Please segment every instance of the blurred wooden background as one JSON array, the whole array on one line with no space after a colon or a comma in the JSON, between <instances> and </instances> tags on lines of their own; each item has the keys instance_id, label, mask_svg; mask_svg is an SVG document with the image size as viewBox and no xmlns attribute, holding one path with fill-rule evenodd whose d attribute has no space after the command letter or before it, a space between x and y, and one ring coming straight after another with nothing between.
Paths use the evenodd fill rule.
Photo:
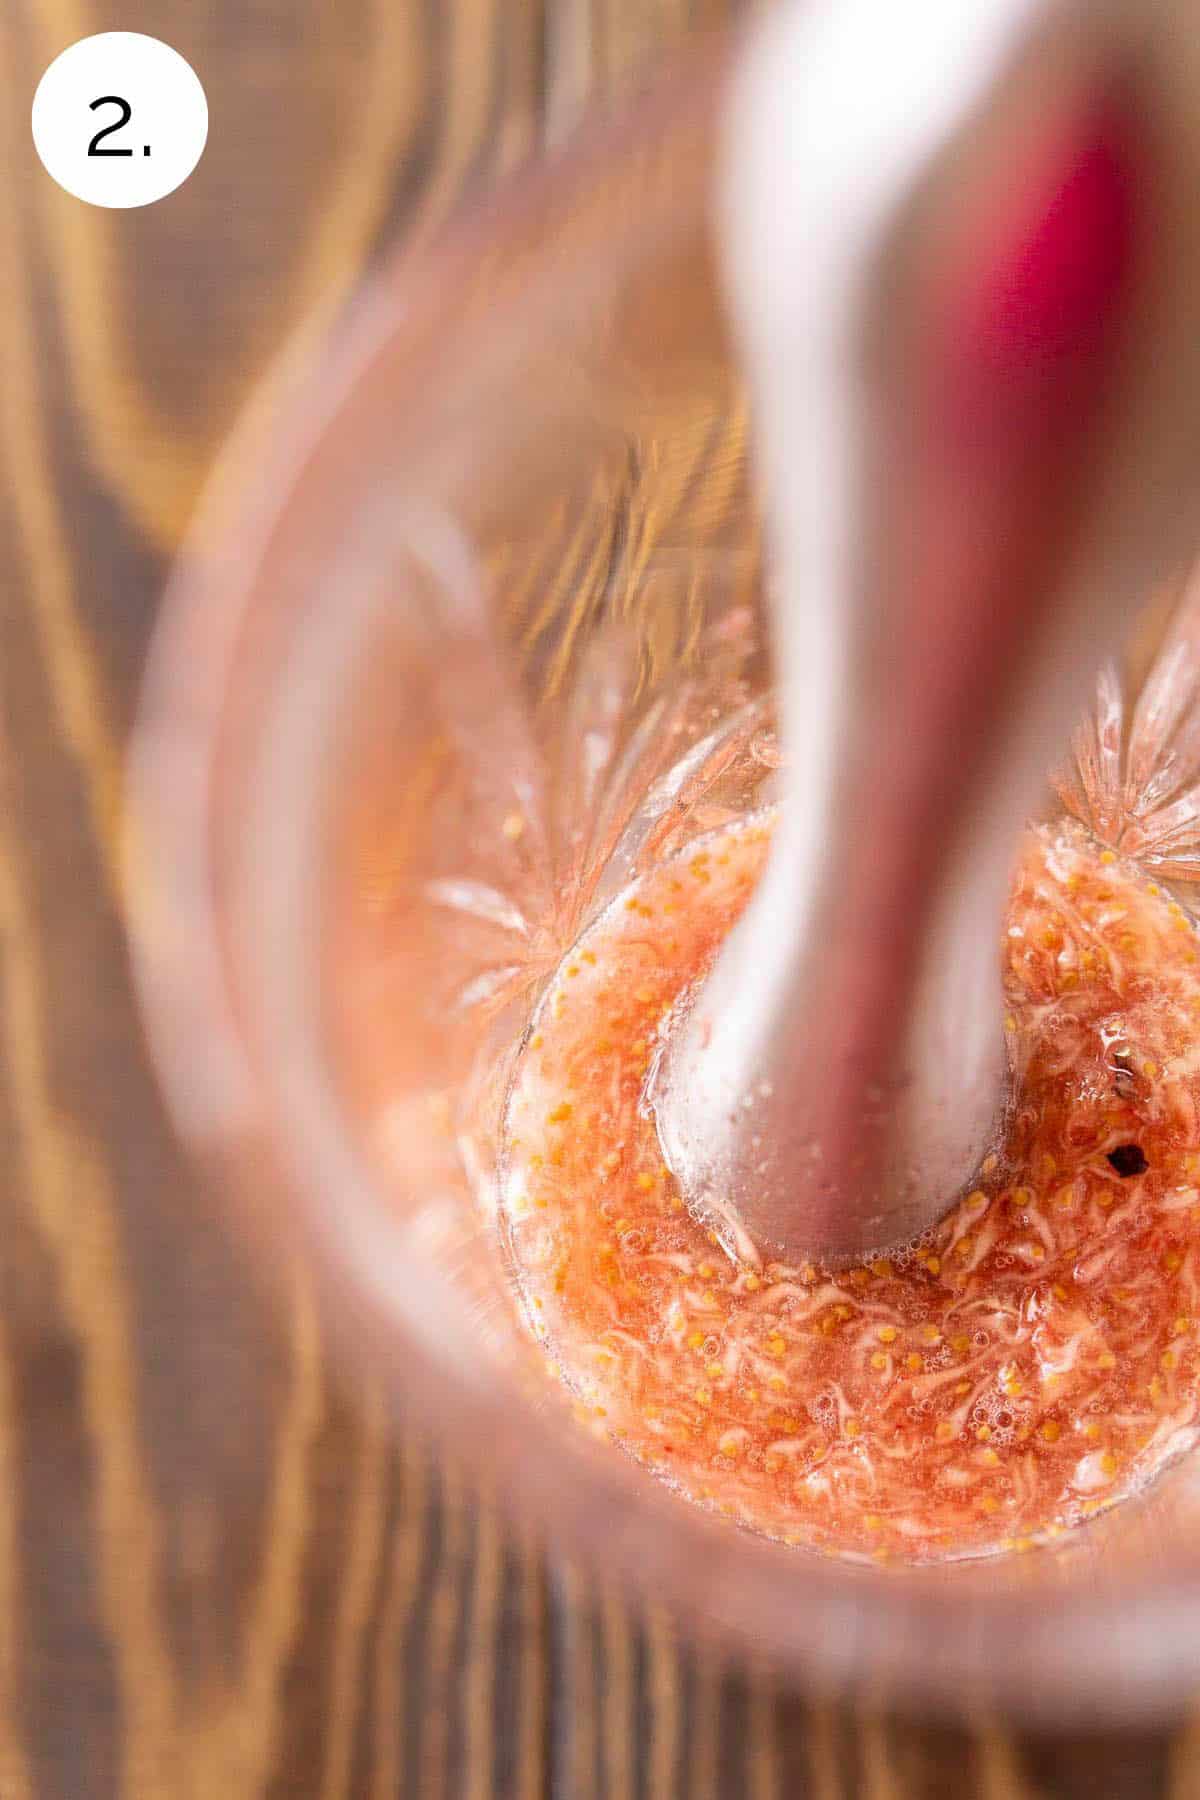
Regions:
<instances>
[{"instance_id":1,"label":"blurred wooden background","mask_svg":"<svg viewBox=\"0 0 1200 1800\"><path fill-rule=\"evenodd\" d=\"M569 134L588 101L613 96L720 14L719 0L132 0L116 12L94 0L4 0L0 34L0 1031L0 1800L193 1800L286 1796L788 1800L795 1796L1186 1797L1200 1793L1200 1732L1058 1741L1014 1736L997 1720L938 1730L779 1693L763 1671L725 1671L678 1643L668 1618L638 1613L588 1577L549 1563L418 1442L390 1440L377 1394L335 1388L304 1293L281 1319L261 1307L172 1142L142 1045L128 974L117 877L123 747L166 569L212 457L257 376L299 320L328 318L357 274L398 232L428 233L462 194ZM72 202L40 170L29 139L29 103L42 68L74 38L116 26L161 35L191 60L208 89L212 125L207 156L185 188L145 212L107 213Z\"/></svg>"}]
</instances>

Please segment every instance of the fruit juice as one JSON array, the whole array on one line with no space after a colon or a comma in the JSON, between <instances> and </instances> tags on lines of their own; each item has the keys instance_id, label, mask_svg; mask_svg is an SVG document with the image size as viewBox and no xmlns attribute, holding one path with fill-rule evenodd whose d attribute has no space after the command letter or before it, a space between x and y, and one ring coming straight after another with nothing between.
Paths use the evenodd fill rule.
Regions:
<instances>
[{"instance_id":1,"label":"fruit juice","mask_svg":"<svg viewBox=\"0 0 1200 1800\"><path fill-rule=\"evenodd\" d=\"M1013 883L1000 946L1012 1088L1004 1132L970 1189L921 1240L841 1269L730 1254L685 1204L661 1159L649 1097L657 1058L755 885L769 844L769 823L759 820L720 830L646 873L607 907L560 964L530 1024L508 1096L501 1218L527 1320L583 1417L689 1499L775 1538L849 1556L927 1560L1027 1547L1120 1500L1196 1441L1200 1411L1200 957L1192 920L1169 893L1072 824L1029 834ZM812 1080L821 1080L820 1020L796 1021L812 1038Z\"/></svg>"}]
</instances>

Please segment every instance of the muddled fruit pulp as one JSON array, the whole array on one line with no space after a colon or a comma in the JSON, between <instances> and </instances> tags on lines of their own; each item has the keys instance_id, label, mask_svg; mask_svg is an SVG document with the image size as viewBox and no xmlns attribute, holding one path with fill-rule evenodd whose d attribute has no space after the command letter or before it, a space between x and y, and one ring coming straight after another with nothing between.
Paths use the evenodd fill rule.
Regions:
<instances>
[{"instance_id":1,"label":"muddled fruit pulp","mask_svg":"<svg viewBox=\"0 0 1200 1800\"><path fill-rule=\"evenodd\" d=\"M676 1001L705 973L752 890L766 852L766 826L732 828L637 881L594 924L560 967L531 1026L508 1103L502 1214L527 1318L584 1417L690 1498L775 1537L843 1553L927 1559L1029 1545L1126 1495L1197 1438L1200 1400L1200 959L1193 922L1165 891L1072 828L1030 835L1013 887L1001 945L1014 1100L1006 1138L979 1171L978 1184L919 1242L835 1273L813 1264L735 1263L688 1211L663 1165L645 1097L647 1074Z\"/></svg>"}]
</instances>

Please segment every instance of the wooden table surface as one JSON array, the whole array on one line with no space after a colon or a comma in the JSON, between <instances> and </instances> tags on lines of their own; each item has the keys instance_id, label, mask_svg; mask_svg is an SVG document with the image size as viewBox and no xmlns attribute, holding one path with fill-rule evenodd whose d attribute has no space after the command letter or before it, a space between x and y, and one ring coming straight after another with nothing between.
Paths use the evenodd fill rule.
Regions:
<instances>
[{"instance_id":1,"label":"wooden table surface","mask_svg":"<svg viewBox=\"0 0 1200 1800\"><path fill-rule=\"evenodd\" d=\"M0 1799L248 1800L268 1796L773 1799L794 1796L1189 1796L1200 1791L1200 1733L1061 1741L1014 1735L998 1719L935 1729L781 1693L763 1671L727 1671L678 1642L669 1618L637 1611L593 1579L549 1561L420 1444L385 1433L379 1395L335 1387L304 1292L282 1317L263 1307L174 1144L143 1048L129 977L119 882L122 753L165 574L207 468L255 379L298 321L327 318L357 274L398 232L428 233L461 193L568 135L588 100L611 95L718 15L716 0L129 0L6 0L0 18L0 453L0 1366ZM206 158L184 189L144 212L104 213L63 196L35 163L27 110L40 70L74 38L117 26L161 35L191 59L208 89L212 127Z\"/></svg>"}]
</instances>

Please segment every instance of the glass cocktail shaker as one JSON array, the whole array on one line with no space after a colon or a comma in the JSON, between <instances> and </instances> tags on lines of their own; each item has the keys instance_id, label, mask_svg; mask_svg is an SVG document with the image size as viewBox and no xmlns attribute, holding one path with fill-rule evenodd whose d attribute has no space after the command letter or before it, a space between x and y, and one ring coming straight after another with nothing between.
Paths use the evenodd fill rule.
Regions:
<instances>
[{"instance_id":1,"label":"glass cocktail shaker","mask_svg":"<svg viewBox=\"0 0 1200 1800\"><path fill-rule=\"evenodd\" d=\"M650 862L771 800L777 765L759 533L744 397L715 282L708 206L720 61L702 63L463 221L432 253L394 259L363 292L264 451L258 435L234 448L173 585L148 680L134 753L134 875L140 976L153 1043L175 1117L267 1270L298 1254L311 1270L348 1354L369 1356L403 1410L424 1417L559 1540L723 1642L753 1648L815 1687L869 1682L874 1697L939 1708L1004 1703L1033 1720L1168 1713L1194 1686L1191 1643L1200 1601L1200 1463L1184 1458L1145 1495L1030 1553L938 1567L855 1567L766 1541L692 1509L575 1419L517 1315L502 1245L489 1215L506 1085L533 1004L564 951L614 892ZM1070 802L1100 832L1129 831L1147 771L1128 763L1130 677L1084 737ZM1176 675L1172 796L1197 758L1196 689Z\"/></svg>"}]
</instances>

